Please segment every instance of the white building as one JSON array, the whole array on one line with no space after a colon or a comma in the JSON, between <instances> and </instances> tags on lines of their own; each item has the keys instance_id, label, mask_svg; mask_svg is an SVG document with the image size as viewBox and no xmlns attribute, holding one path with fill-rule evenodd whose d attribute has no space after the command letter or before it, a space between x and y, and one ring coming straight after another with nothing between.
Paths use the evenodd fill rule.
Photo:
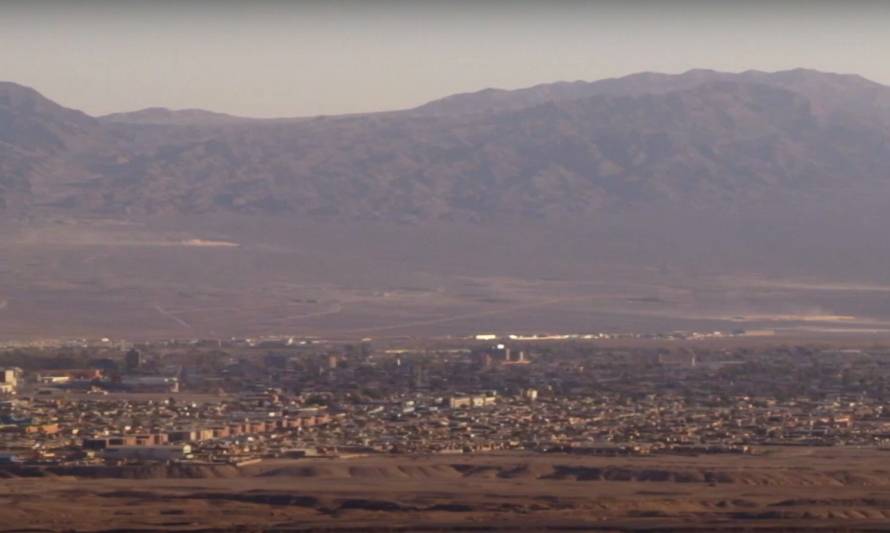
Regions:
<instances>
[{"instance_id":1,"label":"white building","mask_svg":"<svg viewBox=\"0 0 890 533\"><path fill-rule=\"evenodd\" d=\"M0 371L0 393L5 394L15 394L21 380L22 371L18 368L7 368Z\"/></svg>"}]
</instances>

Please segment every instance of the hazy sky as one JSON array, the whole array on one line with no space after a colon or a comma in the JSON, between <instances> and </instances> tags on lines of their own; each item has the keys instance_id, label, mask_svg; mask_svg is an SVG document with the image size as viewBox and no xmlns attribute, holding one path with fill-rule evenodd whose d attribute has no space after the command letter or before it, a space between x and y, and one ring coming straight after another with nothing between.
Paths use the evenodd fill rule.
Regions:
<instances>
[{"instance_id":1,"label":"hazy sky","mask_svg":"<svg viewBox=\"0 0 890 533\"><path fill-rule=\"evenodd\" d=\"M197 107L249 116L297 116L406 108L449 94L491 87L516 88L551 81L613 77L640 71L681 72L691 68L779 70L801 66L831 71L856 73L890 85L890 1L751 0L563 1L480 0L470 1L263 1L179 1L0 0L0 79L32 86L62 104L96 114L158 106L177 108Z\"/></svg>"}]
</instances>

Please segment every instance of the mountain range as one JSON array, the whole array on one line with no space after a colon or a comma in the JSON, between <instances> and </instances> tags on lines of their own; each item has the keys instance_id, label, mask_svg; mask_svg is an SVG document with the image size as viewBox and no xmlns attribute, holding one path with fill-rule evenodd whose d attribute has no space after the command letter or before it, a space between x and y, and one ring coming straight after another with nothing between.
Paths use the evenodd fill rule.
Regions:
<instances>
[{"instance_id":1,"label":"mountain range","mask_svg":"<svg viewBox=\"0 0 890 533\"><path fill-rule=\"evenodd\" d=\"M837 189L867 192L884 186L890 176L890 89L857 76L798 70L770 73L752 71L734 74L695 70L678 75L645 73L601 81L548 84L514 91L492 90L456 95L403 111L341 116L261 120L195 110L172 111L160 108L95 117L60 106L28 88L9 83L0 84L0 207L17 213L40 207L74 214L137 215L197 214L218 212L279 213L350 220L479 220L502 217L563 219L637 207L674 205L678 209L705 204L737 209L779 195L822 197Z\"/></svg>"},{"instance_id":2,"label":"mountain range","mask_svg":"<svg viewBox=\"0 0 890 533\"><path fill-rule=\"evenodd\" d=\"M153 338L278 334L363 336L479 332L777 328L789 331L890 331L889 211L890 185L890 88L860 77L799 69L774 73L695 70L677 75L645 73L601 81L552 83L513 91L491 89L446 97L412 109L354 115L256 119L198 110L149 109L94 117L62 106L21 85L0 82L0 339L83 336Z\"/></svg>"}]
</instances>

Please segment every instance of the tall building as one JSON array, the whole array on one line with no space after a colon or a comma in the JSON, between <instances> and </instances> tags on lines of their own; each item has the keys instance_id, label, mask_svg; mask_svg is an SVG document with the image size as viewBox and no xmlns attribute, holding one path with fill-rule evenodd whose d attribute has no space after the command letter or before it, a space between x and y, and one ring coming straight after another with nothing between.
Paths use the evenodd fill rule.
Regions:
<instances>
[{"instance_id":1,"label":"tall building","mask_svg":"<svg viewBox=\"0 0 890 533\"><path fill-rule=\"evenodd\" d=\"M412 384L414 388L418 389L423 388L427 385L428 379L428 371L425 365L415 363L412 367Z\"/></svg>"},{"instance_id":2,"label":"tall building","mask_svg":"<svg viewBox=\"0 0 890 533\"><path fill-rule=\"evenodd\" d=\"M134 372L138 371L141 367L142 363L142 358L140 352L134 348L128 351L125 356L125 362L126 368L128 372Z\"/></svg>"}]
</instances>

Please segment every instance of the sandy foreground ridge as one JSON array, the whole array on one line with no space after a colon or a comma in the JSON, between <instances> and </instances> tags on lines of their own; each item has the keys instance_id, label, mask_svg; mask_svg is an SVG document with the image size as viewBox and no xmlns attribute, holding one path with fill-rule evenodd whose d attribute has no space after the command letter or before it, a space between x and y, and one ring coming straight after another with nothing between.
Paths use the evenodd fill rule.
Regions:
<instances>
[{"instance_id":1,"label":"sandy foreground ridge","mask_svg":"<svg viewBox=\"0 0 890 533\"><path fill-rule=\"evenodd\" d=\"M578 457L573 455L516 453L431 456L374 456L345 459L270 460L242 467L227 465L160 465L149 467L26 469L4 469L0 486L0 531L148 531L162 529L182 531L248 530L510 531L521 530L688 531L730 530L747 531L826 531L883 530L890 524L890 472L887 451L847 448L772 448L751 456Z\"/></svg>"}]
</instances>

